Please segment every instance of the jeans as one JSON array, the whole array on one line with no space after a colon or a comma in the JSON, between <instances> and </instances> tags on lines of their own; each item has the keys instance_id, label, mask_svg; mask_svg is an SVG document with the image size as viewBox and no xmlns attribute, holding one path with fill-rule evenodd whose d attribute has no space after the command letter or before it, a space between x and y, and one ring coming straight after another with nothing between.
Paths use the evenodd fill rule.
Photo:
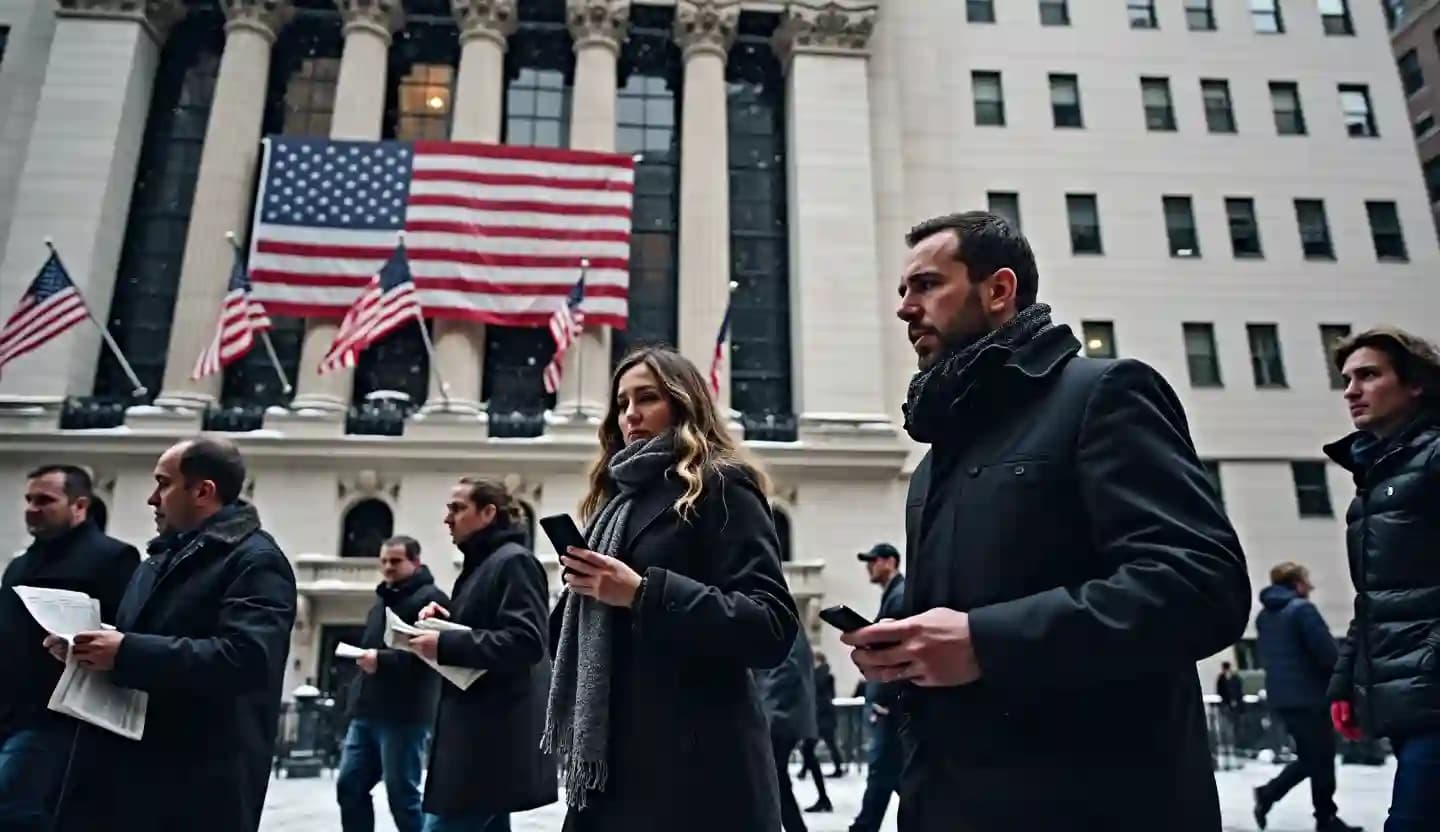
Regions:
<instances>
[{"instance_id":1,"label":"jeans","mask_svg":"<svg viewBox=\"0 0 1440 832\"><path fill-rule=\"evenodd\" d=\"M374 816L371 791L383 778L390 810L398 832L422 832L423 817L420 785L422 768L429 728L422 724L406 724L357 717L351 721L345 738L337 784L337 798L341 812L341 824L344 832L373 832Z\"/></svg>"},{"instance_id":2,"label":"jeans","mask_svg":"<svg viewBox=\"0 0 1440 832\"><path fill-rule=\"evenodd\" d=\"M774 759L778 782L782 825L784 832L808 832L793 793L793 788L788 769L789 760L798 741L793 737L783 734L771 733L771 740Z\"/></svg>"},{"instance_id":3,"label":"jeans","mask_svg":"<svg viewBox=\"0 0 1440 832\"><path fill-rule=\"evenodd\" d=\"M0 828L9 832L48 832L52 824L57 801L63 785L76 727L73 723L44 719L40 723L15 730L0 740Z\"/></svg>"},{"instance_id":4,"label":"jeans","mask_svg":"<svg viewBox=\"0 0 1440 832\"><path fill-rule=\"evenodd\" d=\"M1392 739L1397 759L1397 769L1393 785L1392 802L1383 832L1432 832L1440 827L1440 731Z\"/></svg>"},{"instance_id":5,"label":"jeans","mask_svg":"<svg viewBox=\"0 0 1440 832\"><path fill-rule=\"evenodd\" d=\"M850 832L878 832L882 823L892 795L899 787L904 761L904 756L897 715L879 716L873 728L867 781L860 811L850 828Z\"/></svg>"},{"instance_id":6,"label":"jeans","mask_svg":"<svg viewBox=\"0 0 1440 832\"><path fill-rule=\"evenodd\" d=\"M493 814L486 812L472 812L446 815L426 814L424 832L510 832L509 814Z\"/></svg>"},{"instance_id":7,"label":"jeans","mask_svg":"<svg viewBox=\"0 0 1440 832\"><path fill-rule=\"evenodd\" d=\"M1278 802L1289 791L1305 779L1310 779L1313 807L1317 822L1328 821L1336 816L1337 809L1333 799L1336 788L1335 760L1336 744L1334 731L1328 711L1322 708L1281 708L1275 710L1295 743L1297 759L1286 766L1276 777L1258 789L1261 798L1268 803Z\"/></svg>"}]
</instances>

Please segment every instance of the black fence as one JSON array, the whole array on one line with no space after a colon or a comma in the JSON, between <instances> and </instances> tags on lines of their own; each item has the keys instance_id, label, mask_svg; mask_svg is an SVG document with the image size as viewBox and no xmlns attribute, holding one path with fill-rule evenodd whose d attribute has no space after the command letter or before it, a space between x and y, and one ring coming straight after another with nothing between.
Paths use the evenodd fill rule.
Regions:
<instances>
[{"instance_id":1,"label":"black fence","mask_svg":"<svg viewBox=\"0 0 1440 832\"><path fill-rule=\"evenodd\" d=\"M1218 696L1206 695L1207 727L1213 767L1217 771L1236 770L1251 761L1286 763L1296 758L1293 743L1282 725L1262 699L1254 695L1247 695L1241 703L1230 705L1221 702ZM1391 752L1387 741L1370 739L1351 741L1337 736L1337 744L1342 761L1348 764L1382 765Z\"/></svg>"}]
</instances>

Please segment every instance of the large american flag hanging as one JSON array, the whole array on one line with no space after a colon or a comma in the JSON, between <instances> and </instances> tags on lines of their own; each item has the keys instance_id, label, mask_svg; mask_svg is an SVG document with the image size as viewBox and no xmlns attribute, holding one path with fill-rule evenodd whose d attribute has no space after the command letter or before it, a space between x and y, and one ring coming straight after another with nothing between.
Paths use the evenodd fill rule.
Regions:
<instances>
[{"instance_id":1,"label":"large american flag hanging","mask_svg":"<svg viewBox=\"0 0 1440 832\"><path fill-rule=\"evenodd\" d=\"M62 334L88 317L85 303L56 254L53 251L20 301L16 310L0 329L0 370L9 362L39 347Z\"/></svg>"},{"instance_id":2,"label":"large american flag hanging","mask_svg":"<svg viewBox=\"0 0 1440 832\"><path fill-rule=\"evenodd\" d=\"M243 260L237 250L225 297L223 299L215 335L197 359L191 378L196 380L215 373L244 356L254 346L255 334L271 328L271 322L263 305L253 299Z\"/></svg>"},{"instance_id":3,"label":"large american flag hanging","mask_svg":"<svg viewBox=\"0 0 1440 832\"><path fill-rule=\"evenodd\" d=\"M543 327L565 303L583 259L590 260L583 311L589 323L622 328L626 325L634 164L630 157L618 154L453 142L365 142L277 137L267 140L263 179L258 197L250 266L254 295L272 314L339 318L346 313L395 248L396 233L403 229L419 301L428 316L511 326Z\"/></svg>"}]
</instances>

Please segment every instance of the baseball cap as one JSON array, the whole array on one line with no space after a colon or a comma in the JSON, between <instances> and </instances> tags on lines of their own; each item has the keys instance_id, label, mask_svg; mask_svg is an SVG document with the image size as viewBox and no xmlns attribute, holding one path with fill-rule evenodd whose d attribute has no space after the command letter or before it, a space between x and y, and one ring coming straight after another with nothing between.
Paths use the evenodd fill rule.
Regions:
<instances>
[{"instance_id":1,"label":"baseball cap","mask_svg":"<svg viewBox=\"0 0 1440 832\"><path fill-rule=\"evenodd\" d=\"M886 543L877 543L866 552L858 553L856 558L861 561L868 562L883 558L888 558L900 560L900 555L893 545Z\"/></svg>"}]
</instances>

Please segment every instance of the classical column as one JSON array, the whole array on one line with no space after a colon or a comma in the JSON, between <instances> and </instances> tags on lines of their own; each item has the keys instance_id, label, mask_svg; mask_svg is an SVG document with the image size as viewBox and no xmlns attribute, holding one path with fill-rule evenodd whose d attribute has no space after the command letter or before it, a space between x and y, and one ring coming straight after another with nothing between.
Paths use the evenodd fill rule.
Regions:
<instances>
[{"instance_id":1,"label":"classical column","mask_svg":"<svg viewBox=\"0 0 1440 832\"><path fill-rule=\"evenodd\" d=\"M289 0L223 0L222 7L227 17L226 38L210 112L198 174L173 320L184 325L172 325L163 386L157 406L202 408L217 401L223 376L217 373L196 381L191 378L196 360L213 336L213 326L201 325L218 315L234 259L234 249L224 234L234 231L243 241L248 223L264 111L272 48L277 33L293 12Z\"/></svg>"},{"instance_id":2,"label":"classical column","mask_svg":"<svg viewBox=\"0 0 1440 832\"><path fill-rule=\"evenodd\" d=\"M684 71L681 136L678 345L682 353L705 371L713 357L714 342L728 302L730 275L727 97L725 66L728 50L735 37L740 9L739 0L678 0L675 13L674 36L683 53ZM728 360L721 382L721 406L729 406Z\"/></svg>"},{"instance_id":3,"label":"classical column","mask_svg":"<svg viewBox=\"0 0 1440 832\"><path fill-rule=\"evenodd\" d=\"M161 46L172 25L184 14L183 0L58 0L57 20L29 142L15 188L15 212L0 274L0 314L8 316L48 256L43 241L52 236L76 284L101 322L108 315ZM101 344L98 331L87 322L9 365L0 381L0 404L58 404L65 396L91 393Z\"/></svg>"},{"instance_id":4,"label":"classical column","mask_svg":"<svg viewBox=\"0 0 1440 832\"><path fill-rule=\"evenodd\" d=\"M452 0L452 7L460 28L461 53L457 84L452 109L452 139L459 141L500 143L505 81L504 60L508 37L517 28L516 0ZM435 323L435 348L440 374L449 386L449 411L470 415L479 414L486 339L483 324L464 321L437 319ZM444 411L446 400L432 372L425 412Z\"/></svg>"},{"instance_id":5,"label":"classical column","mask_svg":"<svg viewBox=\"0 0 1440 832\"><path fill-rule=\"evenodd\" d=\"M614 152L616 138L616 105L619 51L628 27L630 0L568 0L567 16L576 56L570 140L571 149ZM561 387L557 399L556 413L563 417L577 414L598 419L605 413L611 362L611 340L608 326L588 325L578 343L567 353Z\"/></svg>"},{"instance_id":6,"label":"classical column","mask_svg":"<svg viewBox=\"0 0 1440 832\"><path fill-rule=\"evenodd\" d=\"M335 96L336 105L331 124L331 138L345 140L378 140L381 135L387 84L388 52L393 33L403 27L403 8L401 0L335 0L344 20L344 43ZM350 405L354 371L341 369L321 376L316 370L331 345L339 325L339 320L313 319L307 323L292 410L310 409L343 412Z\"/></svg>"},{"instance_id":7,"label":"classical column","mask_svg":"<svg viewBox=\"0 0 1440 832\"><path fill-rule=\"evenodd\" d=\"M867 45L879 6L872 0L796 0L787 4L773 43L787 71L787 184L789 215L792 331L795 354L794 393L802 431L846 429L888 424L881 319L874 312L877 250Z\"/></svg>"}]
</instances>

